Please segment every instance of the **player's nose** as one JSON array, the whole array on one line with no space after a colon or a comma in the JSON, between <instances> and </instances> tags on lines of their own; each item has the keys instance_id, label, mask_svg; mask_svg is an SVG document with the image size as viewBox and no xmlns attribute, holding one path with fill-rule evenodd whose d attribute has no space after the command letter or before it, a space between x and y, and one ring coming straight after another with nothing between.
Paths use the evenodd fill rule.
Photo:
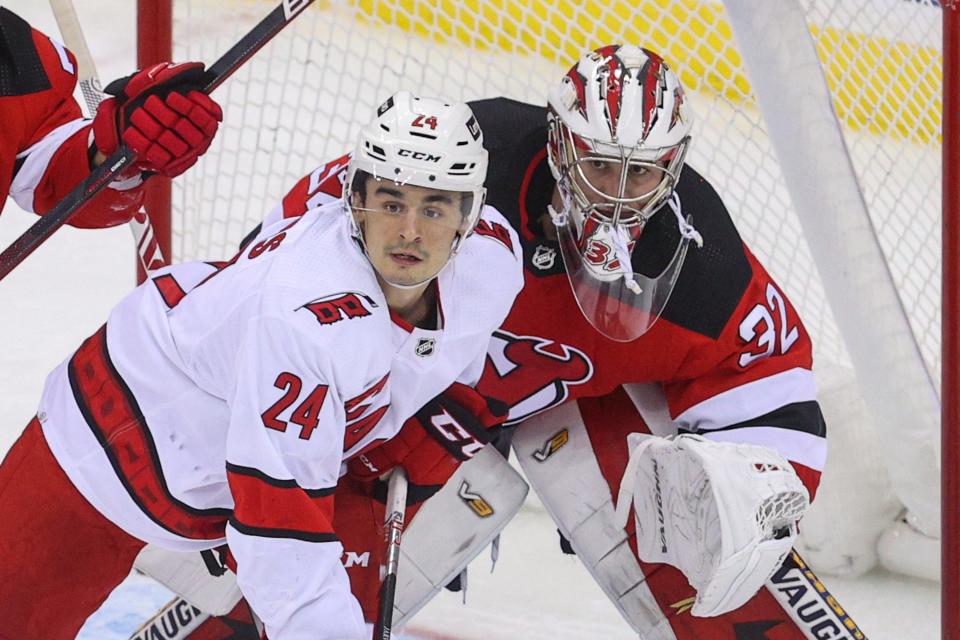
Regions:
<instances>
[{"instance_id":1,"label":"player's nose","mask_svg":"<svg viewBox=\"0 0 960 640\"><path fill-rule=\"evenodd\" d=\"M411 241L419 239L422 235L421 230L422 221L416 211L410 210L405 213L400 221L400 235L404 240Z\"/></svg>"},{"instance_id":2,"label":"player's nose","mask_svg":"<svg viewBox=\"0 0 960 640\"><path fill-rule=\"evenodd\" d=\"M611 170L607 170L596 176L593 181L596 189L599 193L592 194L595 196L594 202L599 202L605 199L604 196L612 196L617 197L620 193L620 177L618 171Z\"/></svg>"}]
</instances>

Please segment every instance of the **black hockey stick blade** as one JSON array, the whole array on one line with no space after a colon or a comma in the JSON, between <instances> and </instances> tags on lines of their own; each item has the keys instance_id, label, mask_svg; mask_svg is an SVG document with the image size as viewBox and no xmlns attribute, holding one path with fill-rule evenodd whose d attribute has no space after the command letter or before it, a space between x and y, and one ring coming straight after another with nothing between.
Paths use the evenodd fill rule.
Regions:
<instances>
[{"instance_id":1,"label":"black hockey stick blade","mask_svg":"<svg viewBox=\"0 0 960 640\"><path fill-rule=\"evenodd\" d=\"M135 153L124 144L76 186L56 205L28 229L0 254L0 281L4 278L82 207L86 203L117 176L121 171L135 160ZM215 62L207 70L204 92L209 93L221 84L300 13L315 0L284 0Z\"/></svg>"}]
</instances>

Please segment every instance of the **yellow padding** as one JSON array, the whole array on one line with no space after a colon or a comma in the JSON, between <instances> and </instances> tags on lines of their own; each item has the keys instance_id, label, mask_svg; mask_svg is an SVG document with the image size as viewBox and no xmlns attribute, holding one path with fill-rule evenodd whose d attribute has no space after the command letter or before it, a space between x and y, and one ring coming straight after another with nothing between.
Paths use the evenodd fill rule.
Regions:
<instances>
[{"instance_id":1,"label":"yellow padding","mask_svg":"<svg viewBox=\"0 0 960 640\"><path fill-rule=\"evenodd\" d=\"M361 20L375 24L390 25L426 39L478 49L540 56L563 67L570 66L583 51L614 42L635 42L663 54L689 90L718 94L735 103L751 99L751 90L721 4L691 0L582 0L455 0L354 0ZM811 28L840 117L852 128L926 144L939 139L942 104L940 90L941 53L935 49L829 28Z\"/></svg>"}]
</instances>

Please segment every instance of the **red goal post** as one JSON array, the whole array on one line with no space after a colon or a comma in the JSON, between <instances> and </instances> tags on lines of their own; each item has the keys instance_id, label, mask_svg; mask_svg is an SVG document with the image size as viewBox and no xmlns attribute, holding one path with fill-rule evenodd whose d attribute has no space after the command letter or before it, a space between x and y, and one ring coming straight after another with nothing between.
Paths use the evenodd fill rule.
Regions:
<instances>
[{"instance_id":1,"label":"red goal post","mask_svg":"<svg viewBox=\"0 0 960 640\"><path fill-rule=\"evenodd\" d=\"M943 6L943 83L944 111L942 159L943 163L942 203L943 217L942 277L943 281L942 334L943 369L941 398L942 408L941 432L942 436L942 535L941 539L942 593L941 605L942 637L946 640L960 640L960 526L960 404L960 303L960 191L960 126L957 121L960 111L960 1L949 0Z\"/></svg>"},{"instance_id":2,"label":"red goal post","mask_svg":"<svg viewBox=\"0 0 960 640\"><path fill-rule=\"evenodd\" d=\"M956 458L958 449L956 280L958 247L957 86L957 1L917 0L465 0L334 0L317 4L214 95L225 107L224 129L208 155L169 189L154 186L149 207L165 253L176 259L223 259L301 175L352 147L349 142L380 100L399 88L464 100L501 95L542 105L548 87L583 49L617 41L638 42L662 53L688 88L696 115L690 160L720 191L746 240L795 302L816 343L815 363L831 440L831 453L821 494L804 530L829 532L840 556L870 546L854 573L875 562L878 527L907 505L918 527L933 535L942 525L943 637L960 639L960 589L958 585L960 505ZM167 58L212 60L236 32L262 12L270 0L139 0L139 65ZM829 150L804 135L838 130ZM796 41L785 46L790 13L799 15ZM824 84L829 94L808 109L806 103ZM832 200L816 193L843 181ZM801 56L806 48L815 52L816 70ZM775 21L764 26L762 16L775 8ZM942 481L942 508L935 495Z\"/></svg>"}]
</instances>

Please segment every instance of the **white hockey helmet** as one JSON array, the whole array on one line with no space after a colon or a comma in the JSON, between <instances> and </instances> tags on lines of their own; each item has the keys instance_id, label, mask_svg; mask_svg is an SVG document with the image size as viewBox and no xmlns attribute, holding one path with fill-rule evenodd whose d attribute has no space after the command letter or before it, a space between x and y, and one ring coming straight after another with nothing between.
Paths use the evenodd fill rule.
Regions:
<instances>
[{"instance_id":1,"label":"white hockey helmet","mask_svg":"<svg viewBox=\"0 0 960 640\"><path fill-rule=\"evenodd\" d=\"M627 45L609 45L586 53L548 93L548 160L563 203L562 211L552 210L568 275L584 316L600 331L614 340L629 341L646 332L661 314L678 275L690 240L703 241L671 202L683 238L672 260L663 271L653 277L632 272L632 253L646 223L672 196L689 146L693 115L679 80L660 56L642 47ZM604 175L602 184L596 175Z\"/></svg>"},{"instance_id":2,"label":"white hockey helmet","mask_svg":"<svg viewBox=\"0 0 960 640\"><path fill-rule=\"evenodd\" d=\"M422 98L400 90L381 104L373 121L362 129L349 165L343 196L349 213L357 207L353 197L358 182L369 177L379 180L389 180L401 185L410 185L462 193L462 218L449 258L454 257L464 238L472 233L479 219L486 193L484 185L488 163L488 154L483 145L482 131L468 104L436 98ZM350 215L355 235L362 241L363 235L355 217Z\"/></svg>"}]
</instances>

